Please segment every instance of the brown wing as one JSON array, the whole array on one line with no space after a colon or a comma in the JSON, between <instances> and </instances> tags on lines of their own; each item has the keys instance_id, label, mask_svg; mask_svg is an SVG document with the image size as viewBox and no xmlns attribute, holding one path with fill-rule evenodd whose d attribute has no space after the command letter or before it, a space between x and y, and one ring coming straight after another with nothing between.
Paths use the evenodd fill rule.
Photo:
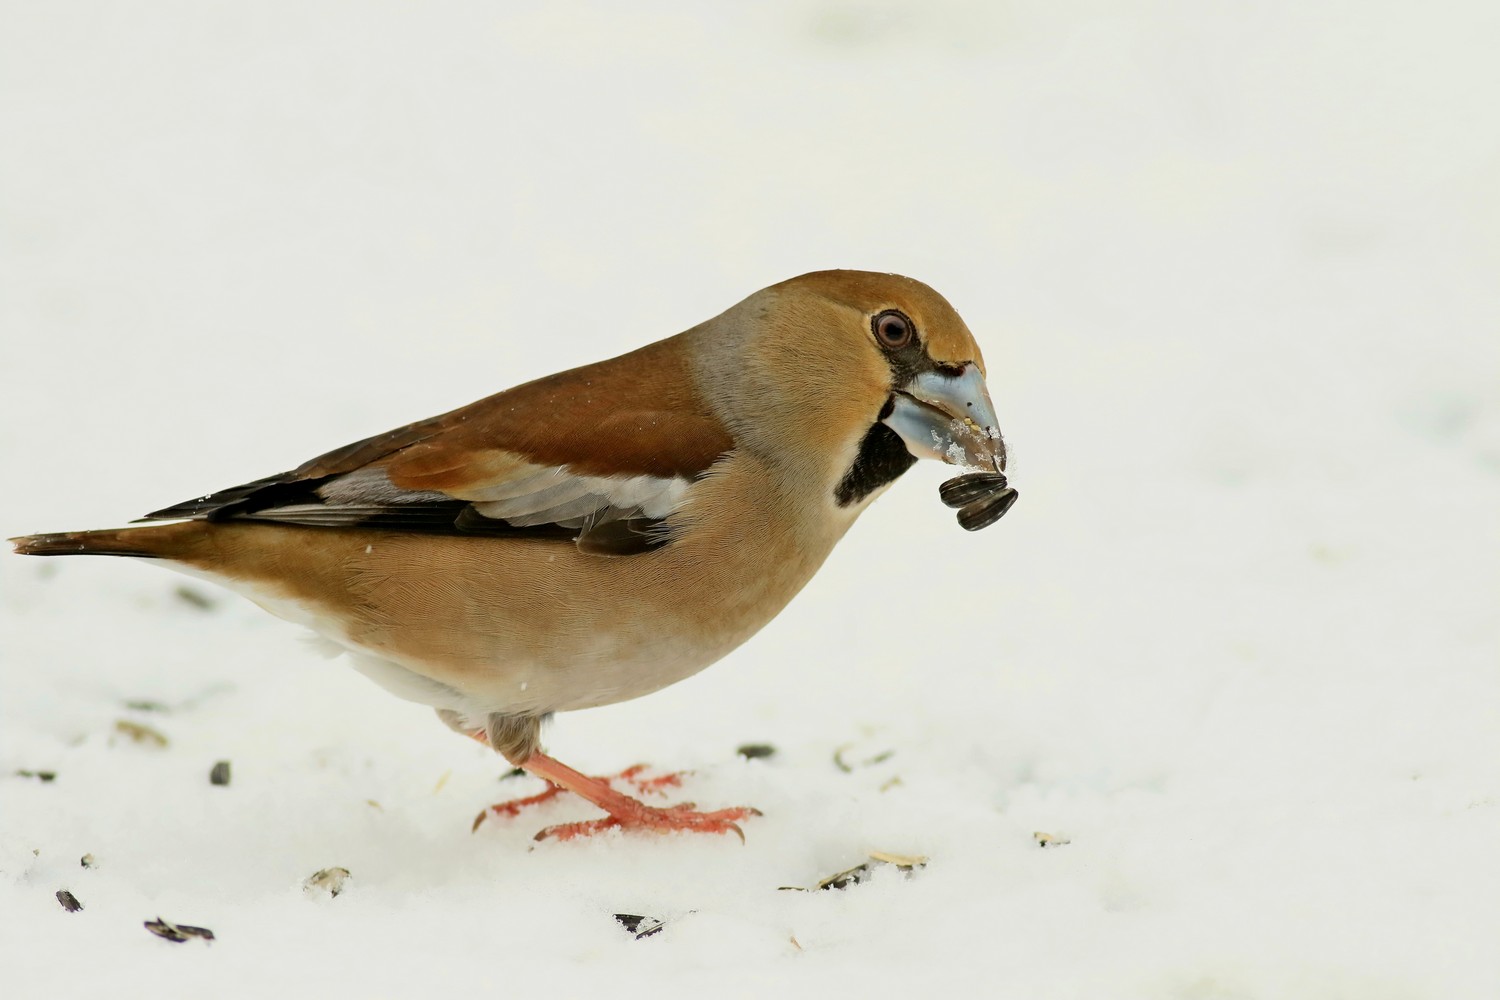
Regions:
<instances>
[{"instance_id":1,"label":"brown wing","mask_svg":"<svg viewBox=\"0 0 1500 1000\"><path fill-rule=\"evenodd\" d=\"M587 550L612 553L642 551L670 538L663 524L696 479L734 445L731 437L698 396L679 338L671 338L615 359L545 377L446 413L336 449L287 472L156 511L144 519L252 519L324 527L358 526L461 534L538 535L574 539Z\"/></svg>"}]
</instances>

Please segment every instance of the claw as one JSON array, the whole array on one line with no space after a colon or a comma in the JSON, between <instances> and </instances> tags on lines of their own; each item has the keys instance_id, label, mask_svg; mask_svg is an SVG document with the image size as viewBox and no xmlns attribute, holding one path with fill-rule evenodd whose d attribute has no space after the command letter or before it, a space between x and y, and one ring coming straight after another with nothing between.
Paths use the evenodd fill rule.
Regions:
<instances>
[{"instance_id":1,"label":"claw","mask_svg":"<svg viewBox=\"0 0 1500 1000\"><path fill-rule=\"evenodd\" d=\"M538 842L550 838L561 840L568 840L583 836L590 836L618 826L620 822L610 815L601 819L562 824L547 827L535 834L533 839Z\"/></svg>"},{"instance_id":2,"label":"claw","mask_svg":"<svg viewBox=\"0 0 1500 1000\"><path fill-rule=\"evenodd\" d=\"M476 831L490 814L507 817L515 817L524 809L550 800L560 795L564 789L550 784L543 792L530 796L492 805L480 813L475 819L470 832Z\"/></svg>"}]
</instances>

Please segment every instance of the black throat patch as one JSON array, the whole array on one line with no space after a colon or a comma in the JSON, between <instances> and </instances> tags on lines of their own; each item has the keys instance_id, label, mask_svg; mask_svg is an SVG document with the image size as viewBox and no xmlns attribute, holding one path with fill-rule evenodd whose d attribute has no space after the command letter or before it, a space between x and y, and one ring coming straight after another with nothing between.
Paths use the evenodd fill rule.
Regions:
<instances>
[{"instance_id":1,"label":"black throat patch","mask_svg":"<svg viewBox=\"0 0 1500 1000\"><path fill-rule=\"evenodd\" d=\"M848 506L862 500L878 489L892 482L918 461L909 451L899 435L882 422L891 412L894 400L888 400L861 442L855 460L836 488L835 496L839 506ZM891 371L893 387L897 390L905 389L917 376L930 371L957 372L955 368L937 363L930 357L922 340L913 337L912 342L901 349L886 352L886 359Z\"/></svg>"},{"instance_id":2,"label":"black throat patch","mask_svg":"<svg viewBox=\"0 0 1500 1000\"><path fill-rule=\"evenodd\" d=\"M878 489L892 482L915 464L917 460L907 449L905 444L896 432L883 423L877 422L868 430L861 443L855 460L834 491L839 506L848 506L862 500Z\"/></svg>"}]
</instances>

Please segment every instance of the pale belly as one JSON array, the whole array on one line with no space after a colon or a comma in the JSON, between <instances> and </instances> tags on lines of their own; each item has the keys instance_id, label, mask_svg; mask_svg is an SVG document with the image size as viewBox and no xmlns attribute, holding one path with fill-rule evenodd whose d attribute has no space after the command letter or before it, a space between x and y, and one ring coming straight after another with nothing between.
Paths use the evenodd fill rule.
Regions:
<instances>
[{"instance_id":1,"label":"pale belly","mask_svg":"<svg viewBox=\"0 0 1500 1000\"><path fill-rule=\"evenodd\" d=\"M833 543L775 554L745 546L712 546L708 552L672 545L641 555L613 559L583 554L569 543L425 536L238 525L222 529L225 548L247 554L265 548L253 533L296 531L305 544L263 571L227 578L219 573L206 574L282 618L305 626L350 653L356 669L401 698L479 718L490 713L538 715L610 704L649 694L701 671L743 643L781 611L819 567Z\"/></svg>"},{"instance_id":2,"label":"pale belly","mask_svg":"<svg viewBox=\"0 0 1500 1000\"><path fill-rule=\"evenodd\" d=\"M736 463L729 473L700 483L681 523L691 525L673 543L646 553L615 558L581 553L571 542L301 528L241 522L207 526L206 574L285 619L302 624L352 653L357 669L400 697L478 718L491 713L537 715L616 703L659 690L710 666L762 628L801 590L863 507L775 510L756 488L737 488L733 480L757 472ZM735 498L760 496L754 505Z\"/></svg>"}]
</instances>

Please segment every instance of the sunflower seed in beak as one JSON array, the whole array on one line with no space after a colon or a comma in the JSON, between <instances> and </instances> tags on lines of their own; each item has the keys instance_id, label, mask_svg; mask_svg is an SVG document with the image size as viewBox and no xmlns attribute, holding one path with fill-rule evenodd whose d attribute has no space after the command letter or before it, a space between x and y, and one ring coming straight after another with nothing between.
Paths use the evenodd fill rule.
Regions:
<instances>
[{"instance_id":1,"label":"sunflower seed in beak","mask_svg":"<svg viewBox=\"0 0 1500 1000\"><path fill-rule=\"evenodd\" d=\"M995 522L1007 512L1019 496L1016 490L1006 487L988 497L974 502L962 508L957 515L958 523L967 531L976 531L984 528Z\"/></svg>"},{"instance_id":2,"label":"sunflower seed in beak","mask_svg":"<svg viewBox=\"0 0 1500 1000\"><path fill-rule=\"evenodd\" d=\"M1007 478L1004 473L990 472L976 472L958 476L945 482L940 486L939 493L941 501L951 508L961 508L977 500L986 498L1008 486Z\"/></svg>"}]
</instances>

